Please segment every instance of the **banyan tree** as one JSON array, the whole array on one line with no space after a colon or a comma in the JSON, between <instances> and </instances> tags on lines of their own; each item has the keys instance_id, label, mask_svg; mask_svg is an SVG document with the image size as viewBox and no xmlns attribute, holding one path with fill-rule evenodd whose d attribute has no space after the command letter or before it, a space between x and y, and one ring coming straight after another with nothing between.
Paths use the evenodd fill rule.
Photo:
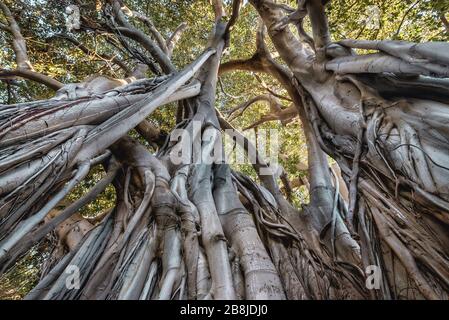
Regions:
<instances>
[{"instance_id":1,"label":"banyan tree","mask_svg":"<svg viewBox=\"0 0 449 320\"><path fill-rule=\"evenodd\" d=\"M448 299L449 286L449 44L443 41L411 42L396 39L368 40L346 38L342 33L334 34L329 13L334 1L317 0L279 1L270 0L230 1L187 1L194 19L205 19L195 8L200 4L210 16L208 30L198 30L208 37L200 49L197 45L182 61L174 59L179 39L188 37L196 25L186 20L173 30L160 29L150 16L157 1L60 1L68 25L59 26L61 33L47 34L47 43L70 44L83 54L92 54L120 70L121 78L96 74L77 82L61 81L36 65L29 48L42 39L29 37L27 21L19 19L31 1L0 1L0 30L15 61L1 62L0 78L9 88L22 81L52 90L51 95L0 104L0 274L6 274L39 244L50 243L51 251L40 267L40 277L24 299ZM308 198L299 204L290 200L288 177L276 171L254 143L230 122L256 103L268 104L271 110L244 129L254 128L268 121L281 121L284 125L298 118L306 142ZM255 74L267 92L224 110L216 97L225 91L227 74L238 71ZM237 24L244 15L252 15L249 28L256 46L248 45L248 57L232 56L232 44ZM253 177L228 163L221 141L229 134L236 147L252 158ZM92 217L84 217L79 211L112 186L114 206ZM174 107L172 131L164 134L151 117L170 104ZM113 54L102 53L79 39L85 33L98 35L112 48ZM85 193L73 198L73 191L96 170L104 173ZM271 89L263 79L276 83L282 94Z\"/></svg>"}]
</instances>

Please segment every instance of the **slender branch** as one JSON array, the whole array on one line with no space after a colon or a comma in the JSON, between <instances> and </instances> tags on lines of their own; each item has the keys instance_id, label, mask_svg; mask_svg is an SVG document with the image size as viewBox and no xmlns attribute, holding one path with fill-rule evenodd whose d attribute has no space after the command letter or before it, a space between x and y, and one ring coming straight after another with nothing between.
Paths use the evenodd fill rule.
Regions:
<instances>
[{"instance_id":1,"label":"slender branch","mask_svg":"<svg viewBox=\"0 0 449 320\"><path fill-rule=\"evenodd\" d=\"M164 38L154 25L150 18L136 11L131 10L126 7L122 7L122 11L127 15L130 17L135 17L143 22L148 28L151 34L154 38L158 44L161 49L168 55L169 51Z\"/></svg>"},{"instance_id":2,"label":"slender branch","mask_svg":"<svg viewBox=\"0 0 449 320\"><path fill-rule=\"evenodd\" d=\"M238 99L243 97L243 95L235 96L227 92L224 87L223 82L221 78L222 77L218 77L218 82L222 93L226 96L232 99Z\"/></svg>"},{"instance_id":3,"label":"slender branch","mask_svg":"<svg viewBox=\"0 0 449 320\"><path fill-rule=\"evenodd\" d=\"M440 13L440 18L446 30L446 34L447 32L449 35L449 22L446 17L444 13L442 13L441 15Z\"/></svg>"},{"instance_id":4,"label":"slender branch","mask_svg":"<svg viewBox=\"0 0 449 320\"><path fill-rule=\"evenodd\" d=\"M244 111L250 106L255 103L259 101L270 101L270 97L267 95L262 95L254 97L253 98L235 107L227 112L229 117L230 117L229 121L231 121L237 117L243 114ZM236 116L232 117L232 114L239 110L241 110L241 112Z\"/></svg>"},{"instance_id":5,"label":"slender branch","mask_svg":"<svg viewBox=\"0 0 449 320\"><path fill-rule=\"evenodd\" d=\"M34 70L29 60L27 52L26 42L21 33L20 28L8 7L4 3L3 1L0 1L0 9L2 10L9 25L8 31L13 35L12 43L13 49L15 53L17 66L20 69L25 69Z\"/></svg>"},{"instance_id":6,"label":"slender branch","mask_svg":"<svg viewBox=\"0 0 449 320\"><path fill-rule=\"evenodd\" d=\"M272 95L278 98L289 101L292 101L291 98L281 95L277 93L268 86L258 74L254 74L254 75L256 79L262 86L265 89Z\"/></svg>"},{"instance_id":7,"label":"slender branch","mask_svg":"<svg viewBox=\"0 0 449 320\"><path fill-rule=\"evenodd\" d=\"M3 31L11 32L11 29L6 25L0 22L0 29L5 30Z\"/></svg>"},{"instance_id":8,"label":"slender branch","mask_svg":"<svg viewBox=\"0 0 449 320\"><path fill-rule=\"evenodd\" d=\"M304 19L300 19L296 25L299 37L299 39L303 42L307 43L314 51L315 49L315 44L313 38L305 31L304 26Z\"/></svg>"},{"instance_id":9,"label":"slender branch","mask_svg":"<svg viewBox=\"0 0 449 320\"><path fill-rule=\"evenodd\" d=\"M226 13L223 6L222 0L212 0L213 10L214 8L215 19L216 23L226 16Z\"/></svg>"},{"instance_id":10,"label":"slender branch","mask_svg":"<svg viewBox=\"0 0 449 320\"><path fill-rule=\"evenodd\" d=\"M258 61L256 57L253 57L249 59L244 59L232 60L221 64L219 70L219 75L221 75L225 73L237 70L252 71L260 71L264 68L263 67L260 61Z\"/></svg>"},{"instance_id":11,"label":"slender branch","mask_svg":"<svg viewBox=\"0 0 449 320\"><path fill-rule=\"evenodd\" d=\"M323 61L325 58L324 48L330 43L331 39L327 18L325 12L325 7L323 4L322 0L307 0L306 6L312 26L313 36L318 61Z\"/></svg>"},{"instance_id":12,"label":"slender branch","mask_svg":"<svg viewBox=\"0 0 449 320\"><path fill-rule=\"evenodd\" d=\"M230 18L227 24L226 23L225 36L226 46L229 46L230 32L232 28L236 22L238 18L240 9L242 4L241 0L234 0L232 6L232 13Z\"/></svg>"},{"instance_id":13,"label":"slender branch","mask_svg":"<svg viewBox=\"0 0 449 320\"><path fill-rule=\"evenodd\" d=\"M58 37L66 40L73 44L77 47L83 52L87 55L94 55L108 62L111 62L115 64L121 68L128 76L131 72L131 71L126 64L115 56L110 56L112 55L98 53L90 49L76 39L68 35L63 34L59 34L49 38L51 39L55 37Z\"/></svg>"}]
</instances>

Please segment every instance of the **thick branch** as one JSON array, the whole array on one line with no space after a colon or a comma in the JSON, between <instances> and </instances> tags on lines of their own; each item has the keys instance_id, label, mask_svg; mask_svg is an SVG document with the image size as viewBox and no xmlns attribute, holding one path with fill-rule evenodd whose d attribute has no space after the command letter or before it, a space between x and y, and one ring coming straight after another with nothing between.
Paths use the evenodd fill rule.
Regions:
<instances>
[{"instance_id":1,"label":"thick branch","mask_svg":"<svg viewBox=\"0 0 449 320\"><path fill-rule=\"evenodd\" d=\"M158 44L161 49L167 54L169 53L166 43L165 39L163 37L154 25L152 21L146 16L136 11L133 11L125 7L124 9L122 6L122 9L125 13L126 14L131 17L135 17L145 23L145 24L148 28L151 34L154 38Z\"/></svg>"},{"instance_id":2,"label":"thick branch","mask_svg":"<svg viewBox=\"0 0 449 320\"><path fill-rule=\"evenodd\" d=\"M352 74L365 73L376 73L378 74L387 72L397 74L417 74L429 76L432 73L424 67L406 62L398 58L383 54L366 54L368 55L350 56L337 58L332 60L326 64L326 70L331 70L338 74L347 74L354 73ZM444 76L449 75L449 69L443 67L440 74Z\"/></svg>"},{"instance_id":3,"label":"thick branch","mask_svg":"<svg viewBox=\"0 0 449 320\"><path fill-rule=\"evenodd\" d=\"M237 70L252 71L261 71L263 68L260 62L261 61L258 61L253 57L249 59L246 59L232 60L221 64L220 67L219 71L219 75L221 75L225 73Z\"/></svg>"}]
</instances>

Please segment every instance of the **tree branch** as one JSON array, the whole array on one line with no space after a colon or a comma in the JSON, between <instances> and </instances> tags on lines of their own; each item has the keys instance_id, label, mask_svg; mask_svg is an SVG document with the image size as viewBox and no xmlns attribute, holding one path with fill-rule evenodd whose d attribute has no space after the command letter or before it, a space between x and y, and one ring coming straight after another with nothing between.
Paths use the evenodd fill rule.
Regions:
<instances>
[{"instance_id":1,"label":"tree branch","mask_svg":"<svg viewBox=\"0 0 449 320\"><path fill-rule=\"evenodd\" d=\"M249 0L251 2L258 12L268 30L271 39L276 39L273 43L280 55L288 65L295 65L296 67L295 73L299 73L310 74L310 72L313 68L313 52L296 38L289 28L276 28L277 24L283 19L284 15L283 10L279 8L273 8L273 2L269 0Z\"/></svg>"},{"instance_id":2,"label":"tree branch","mask_svg":"<svg viewBox=\"0 0 449 320\"><path fill-rule=\"evenodd\" d=\"M440 18L446 30L446 33L449 34L449 22L446 17L444 13L442 13L441 15L440 13Z\"/></svg>"},{"instance_id":3,"label":"tree branch","mask_svg":"<svg viewBox=\"0 0 449 320\"><path fill-rule=\"evenodd\" d=\"M287 108L280 110L276 112L271 112L267 114L261 116L260 119L248 126L243 129L243 131L244 131L255 128L259 126L264 123L272 121L281 121L281 124L284 126L291 122L298 114L298 110L297 110L296 106L292 105Z\"/></svg>"},{"instance_id":4,"label":"tree branch","mask_svg":"<svg viewBox=\"0 0 449 320\"><path fill-rule=\"evenodd\" d=\"M278 98L289 101L292 101L291 98L289 98L285 96L279 94L274 91L270 88L269 87L258 74L255 73L254 75L256 79L261 85L264 89L265 89L272 95Z\"/></svg>"},{"instance_id":5,"label":"tree branch","mask_svg":"<svg viewBox=\"0 0 449 320\"><path fill-rule=\"evenodd\" d=\"M404 14L398 27L394 35L394 38L397 38L404 23L408 15L413 9L416 5L418 5L421 0L417 0L408 8Z\"/></svg>"},{"instance_id":6,"label":"tree branch","mask_svg":"<svg viewBox=\"0 0 449 320\"><path fill-rule=\"evenodd\" d=\"M226 23L225 36L226 46L229 46L230 36L230 32L232 28L236 22L238 18L240 9L242 4L241 0L234 0L232 6L232 13L230 18L227 24Z\"/></svg>"},{"instance_id":7,"label":"tree branch","mask_svg":"<svg viewBox=\"0 0 449 320\"><path fill-rule=\"evenodd\" d=\"M448 52L449 46L446 42L438 42L416 43L403 41L355 40L347 39L339 42L342 46L353 48L376 50L382 51L384 53L363 55L357 56L348 56L334 59L330 62L338 61L343 62L354 60L358 60L357 62L362 69L379 69L380 64L384 64L386 69L382 72L396 72L392 70L399 69L397 73L407 73L428 75L435 74L445 77L449 76L449 56ZM374 67L369 67L369 63L375 63ZM359 63L365 61L365 65ZM369 71L373 73L378 71ZM372 62L367 60L373 60Z\"/></svg>"},{"instance_id":8,"label":"tree branch","mask_svg":"<svg viewBox=\"0 0 449 320\"><path fill-rule=\"evenodd\" d=\"M160 129L147 120L143 120L142 122L138 124L135 128L138 133L149 143L153 145L156 144L159 139L160 135Z\"/></svg>"},{"instance_id":9,"label":"tree branch","mask_svg":"<svg viewBox=\"0 0 449 320\"><path fill-rule=\"evenodd\" d=\"M327 18L325 12L325 7L323 4L322 0L305 0L307 9L311 23L312 27L314 43L315 44L316 54L318 61L323 61L325 58L325 54L324 50L326 46L330 43L331 39Z\"/></svg>"},{"instance_id":10,"label":"tree branch","mask_svg":"<svg viewBox=\"0 0 449 320\"><path fill-rule=\"evenodd\" d=\"M9 25L1 28L11 33L13 38L12 41L12 46L15 53L17 68L13 70L0 69L0 79L7 79L9 80L17 76L43 84L56 91L64 85L62 83L50 77L35 71L34 70L28 56L26 43L21 33L20 28L8 7L4 3L3 1L0 1L0 8L4 14Z\"/></svg>"},{"instance_id":11,"label":"tree branch","mask_svg":"<svg viewBox=\"0 0 449 320\"><path fill-rule=\"evenodd\" d=\"M244 59L232 60L221 64L220 67L219 71L219 75L221 75L225 73L237 70L252 71L261 71L263 68L261 64L257 59L257 58L253 56L252 58L248 59Z\"/></svg>"},{"instance_id":12,"label":"tree branch","mask_svg":"<svg viewBox=\"0 0 449 320\"><path fill-rule=\"evenodd\" d=\"M168 55L169 52L164 38L154 25L152 21L146 16L136 11L130 10L130 9L126 7L122 7L122 11L128 16L131 17L135 17L143 22L148 28L150 32L158 44L161 49Z\"/></svg>"},{"instance_id":13,"label":"tree branch","mask_svg":"<svg viewBox=\"0 0 449 320\"><path fill-rule=\"evenodd\" d=\"M115 29L122 34L139 43L154 57L161 67L165 73L172 73L176 71L175 67L173 65L168 57L159 46L155 44L153 40L144 34L144 33L133 26L127 21L123 12L119 1L115 0L112 1L112 8L115 18L119 25L120 26Z\"/></svg>"},{"instance_id":14,"label":"tree branch","mask_svg":"<svg viewBox=\"0 0 449 320\"><path fill-rule=\"evenodd\" d=\"M250 100L249 100L235 107L227 112L228 114L229 119L227 120L231 121L237 117L243 114L243 113L248 107L257 102L261 101L265 101L270 102L270 96L266 95L262 95L251 98ZM241 110L241 112L237 115L233 117L232 116L237 110Z\"/></svg>"},{"instance_id":15,"label":"tree branch","mask_svg":"<svg viewBox=\"0 0 449 320\"><path fill-rule=\"evenodd\" d=\"M226 13L223 6L222 0L212 0L213 10L214 8L215 19L216 23L224 17L226 16Z\"/></svg>"},{"instance_id":16,"label":"tree branch","mask_svg":"<svg viewBox=\"0 0 449 320\"><path fill-rule=\"evenodd\" d=\"M0 22L0 29L5 30L3 31L11 32L11 29L6 25Z\"/></svg>"},{"instance_id":17,"label":"tree branch","mask_svg":"<svg viewBox=\"0 0 449 320\"><path fill-rule=\"evenodd\" d=\"M252 162L252 166L258 175L263 184L275 197L277 201L283 201L280 199L283 199L278 185L273 175L264 174L260 174L262 168L268 168L269 166L264 159L259 153L257 149L252 142L236 129L227 121L221 115L217 109L216 111L218 120L221 128L225 133L230 134L232 133L232 138L235 138L237 143L243 148L249 157L254 157L255 162Z\"/></svg>"},{"instance_id":18,"label":"tree branch","mask_svg":"<svg viewBox=\"0 0 449 320\"><path fill-rule=\"evenodd\" d=\"M50 77L40 73L27 69L18 69L10 70L0 69L0 79L10 79L16 77L20 77L40 83L54 90L60 89L64 84Z\"/></svg>"}]
</instances>

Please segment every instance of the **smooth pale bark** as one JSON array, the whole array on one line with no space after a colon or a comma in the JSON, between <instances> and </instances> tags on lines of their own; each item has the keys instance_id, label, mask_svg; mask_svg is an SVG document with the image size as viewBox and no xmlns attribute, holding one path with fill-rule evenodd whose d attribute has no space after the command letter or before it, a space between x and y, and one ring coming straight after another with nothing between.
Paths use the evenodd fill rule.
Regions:
<instances>
[{"instance_id":1,"label":"smooth pale bark","mask_svg":"<svg viewBox=\"0 0 449 320\"><path fill-rule=\"evenodd\" d=\"M270 1L252 1L268 28L268 32L278 52L312 100L308 104L308 120L315 124L314 133L320 140L320 147L337 160L344 174L360 181L360 177L352 175L352 164L347 160L354 157L357 143L363 143L364 152L361 157L360 164L363 178L370 186L364 185L357 191L360 198L369 198L369 204L359 221L365 221L359 228L366 230L368 222L389 233L372 232L361 249L380 260L380 256L403 267L390 282L390 286L380 294L399 296L409 280L417 286L408 293L412 296L423 296L429 298L446 298L448 293L438 283L446 283L447 276L429 265L436 263L447 266L447 259L430 253L436 250L447 252L438 239L445 233L446 226L438 225L415 218L420 215L433 215L443 221L448 208L445 204L447 184L439 178L447 179L448 170L445 165L449 161L440 152L446 148L446 130L441 126L440 119L445 119L444 89L439 93L430 91L433 83L446 83L437 79L422 83L424 99L415 99L412 86L416 86L417 77L401 78L401 90L396 93L391 87L388 99L380 96L376 89L377 75L359 77L350 73L370 72L370 67L376 72L389 71L446 76L448 52L443 49L448 45L443 43L413 44L405 42L389 41L376 42L348 40L341 41L342 46L379 50L383 53L373 56L349 56L334 59L327 63L331 69L346 75L340 76L322 71L326 61L317 60L315 64L310 64L314 57L296 49L302 46L287 29L277 30L271 27L282 17L282 13L269 6ZM368 197L375 191L382 193L387 190L393 197L388 196L388 208ZM375 248L368 246L371 241L379 241L393 253L392 260ZM377 213L388 217L393 210L401 222L393 219L386 225L380 220L372 217ZM391 232L396 234L396 240L403 244L399 247L386 236ZM409 242L411 238L426 245L418 250ZM373 57L386 57L390 64L378 63ZM361 142L356 141L363 126L367 126ZM320 32L314 32L314 42L322 41ZM402 229L401 224L407 225L408 232L395 232ZM324 24L312 24L312 29L322 28ZM416 194L421 194L419 204L414 200ZM416 267L417 261L429 267ZM401 67L413 65L414 70ZM388 270L388 266L381 264L381 268ZM367 61L373 62L367 69ZM402 261L401 256L411 258ZM389 77L382 73L379 78ZM409 82L410 90L405 90ZM357 196L352 192L350 198ZM421 280L426 277L426 284ZM428 253L424 259L423 252ZM432 212L434 207L438 213Z\"/></svg>"},{"instance_id":2,"label":"smooth pale bark","mask_svg":"<svg viewBox=\"0 0 449 320\"><path fill-rule=\"evenodd\" d=\"M446 76L448 64L447 43L414 44L403 42L346 40L332 44L322 0L306 1L295 11L267 0L252 0L253 4L267 27L269 36L285 65L272 58L265 45L261 28L257 34L257 52L252 58L223 64L222 72L236 68L271 74L286 89L302 123L308 146L308 167L311 201L298 210L285 200L274 176L260 176L262 187L244 175L231 171L218 153L210 164L214 144L222 138L218 127L231 128L214 110L217 78L222 52L229 40L229 31L237 18L239 2L234 2L229 23L223 22L223 6L215 0L215 28L205 52L191 65L178 73L152 79L143 79L100 95L67 101L52 100L6 106L0 110L0 216L2 273L30 244L30 239L41 238L54 226L64 221L55 231L61 241L52 256L55 260L49 271L27 298L37 299L212 299L282 299L447 298L449 285L447 225L449 221L447 134L447 109L449 98L447 81L432 76ZM169 140L155 154L125 135L160 105L187 97L179 105L177 127L186 129L180 140ZM165 43L147 17L134 13L135 17L149 24L154 41L127 21L120 1L108 1L119 24L116 29L143 46L167 73L175 70L170 62L171 44ZM117 162L115 172L98 183L86 197L78 200L53 219L46 215L79 181L93 165L107 161L112 153ZM115 206L96 227L83 220L78 226L90 226L82 232L67 236L77 225L73 212L97 194L112 180L117 198ZM367 293L363 267L377 265L382 271L382 289ZM338 191L343 180L328 169L327 154L336 159L349 189L349 211ZM286 25L307 15L311 20L313 40L300 31L300 42ZM187 147L188 164L174 164L170 160L193 132L192 140L203 148ZM79 266L82 287L76 291L66 288L66 266ZM266 168L255 147L240 139L246 151L256 154L255 169ZM354 55L351 47L379 51L369 55ZM274 113L280 112L276 99L269 99ZM195 122L200 124L198 132L194 132Z\"/></svg>"}]
</instances>

